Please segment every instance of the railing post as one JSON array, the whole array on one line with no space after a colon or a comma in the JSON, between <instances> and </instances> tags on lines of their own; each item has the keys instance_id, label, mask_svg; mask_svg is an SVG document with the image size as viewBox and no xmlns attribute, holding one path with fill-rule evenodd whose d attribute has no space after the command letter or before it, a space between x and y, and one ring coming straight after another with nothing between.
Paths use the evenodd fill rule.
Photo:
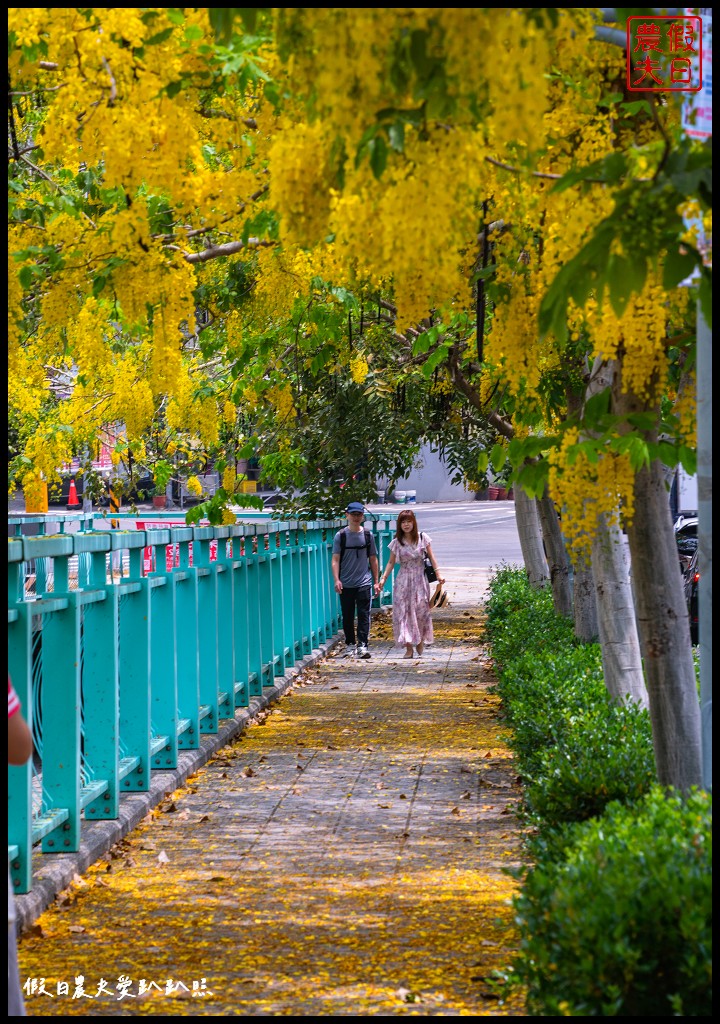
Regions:
<instances>
[{"instance_id":1,"label":"railing post","mask_svg":"<svg viewBox=\"0 0 720 1024\"><path fill-rule=\"evenodd\" d=\"M150 574L151 600L151 716L153 728L157 734L166 738L164 748L153 755L153 767L161 769L177 768L178 735L176 612L176 581L172 568L167 568L166 549L170 541L170 531L166 529L154 529L146 533L146 541L152 546L156 570Z\"/></svg>"},{"instance_id":2,"label":"railing post","mask_svg":"<svg viewBox=\"0 0 720 1024\"><path fill-rule=\"evenodd\" d=\"M152 736L151 703L151 581L143 573L143 562L146 540L145 533L113 531L109 533L112 553L109 567L112 575L112 562L116 552L122 557L123 550L128 550L129 573L128 578L115 584L120 598L119 625L119 710L121 755L138 759L139 764L122 778L121 791L147 792L150 787L152 760L151 746Z\"/></svg>"},{"instance_id":3,"label":"railing post","mask_svg":"<svg viewBox=\"0 0 720 1024\"><path fill-rule=\"evenodd\" d=\"M273 580L271 570L273 555L269 545L270 533L268 524L257 524L256 529L257 538L258 596L256 608L260 638L260 656L263 687L273 685L275 673L272 610L273 606L272 593Z\"/></svg>"},{"instance_id":4,"label":"railing post","mask_svg":"<svg viewBox=\"0 0 720 1024\"><path fill-rule=\"evenodd\" d=\"M321 561L321 580L323 603L324 640L330 639L336 633L336 608L338 604L334 589L334 580L331 565L334 536L336 531L335 525L332 521L328 521L323 524L323 555Z\"/></svg>"},{"instance_id":5,"label":"railing post","mask_svg":"<svg viewBox=\"0 0 720 1024\"><path fill-rule=\"evenodd\" d=\"M312 653L312 608L311 585L311 546L307 523L302 523L301 527L302 531L300 535L300 597L301 621L301 655Z\"/></svg>"},{"instance_id":6,"label":"railing post","mask_svg":"<svg viewBox=\"0 0 720 1024\"><path fill-rule=\"evenodd\" d=\"M24 600L25 565L22 539L8 541L8 672L20 701L23 715L31 731L33 727L32 674L31 651L32 625L31 602ZM8 845L11 850L10 869L14 890L19 893L29 892L32 884L32 756L23 766L8 766Z\"/></svg>"},{"instance_id":7,"label":"railing post","mask_svg":"<svg viewBox=\"0 0 720 1024\"><path fill-rule=\"evenodd\" d=\"M187 726L179 730L178 749L198 749L200 741L199 649L198 636L198 584L196 567L190 565L190 547L193 536L193 528L175 528L170 531L174 551L179 550L178 564L172 570L176 584L175 631L177 650L177 695L179 720ZM217 699L215 695L213 707Z\"/></svg>"},{"instance_id":8,"label":"railing post","mask_svg":"<svg viewBox=\"0 0 720 1024\"><path fill-rule=\"evenodd\" d=\"M325 524L318 522L317 527L317 535L316 588L316 613L315 646L319 646L329 636L328 617L327 572L328 568L326 556L327 551L326 542L326 532Z\"/></svg>"},{"instance_id":9,"label":"railing post","mask_svg":"<svg viewBox=\"0 0 720 1024\"><path fill-rule=\"evenodd\" d=\"M343 524L338 521L331 521L329 524L329 530L327 536L327 585L329 616L329 625L330 635L335 635L341 627L341 619L339 599L335 591L334 582L334 578L332 572L332 551L335 535Z\"/></svg>"},{"instance_id":10,"label":"railing post","mask_svg":"<svg viewBox=\"0 0 720 1024\"><path fill-rule=\"evenodd\" d=\"M82 708L81 679L81 610L75 594L70 594L68 563L74 545L71 536L63 535L57 537L23 538L25 558L52 558L56 590L52 595L52 614L42 615L41 673L41 699L43 812L64 808L68 816L58 830L54 830L42 840L43 852L75 852L79 848L81 824L81 730Z\"/></svg>"},{"instance_id":11,"label":"railing post","mask_svg":"<svg viewBox=\"0 0 720 1024\"><path fill-rule=\"evenodd\" d=\"M309 570L311 615L310 622L310 645L311 651L319 646L320 640L321 612L320 562L321 554L321 534L318 522L312 522L309 531Z\"/></svg>"},{"instance_id":12,"label":"railing post","mask_svg":"<svg viewBox=\"0 0 720 1024\"><path fill-rule=\"evenodd\" d=\"M262 539L257 537L257 529L255 525L247 525L244 529L244 541L246 580L246 610L248 625L247 642L249 666L249 693L251 697L262 695L263 686L262 633L260 574L260 558L259 547Z\"/></svg>"},{"instance_id":13,"label":"railing post","mask_svg":"<svg viewBox=\"0 0 720 1024\"><path fill-rule=\"evenodd\" d=\"M268 525L268 555L270 583L269 594L269 613L272 626L270 643L271 647L270 658L269 686L278 676L284 676L286 668L285 625L285 610L283 586L283 554L281 546L280 523L274 522Z\"/></svg>"},{"instance_id":14,"label":"railing post","mask_svg":"<svg viewBox=\"0 0 720 1024\"><path fill-rule=\"evenodd\" d=\"M381 520L376 525L376 542L378 553L380 575L381 576L389 558L389 548L395 533L391 529L391 524L389 520ZM382 591L378 598L378 606L381 607L392 602L393 578L392 574L388 581L388 587Z\"/></svg>"},{"instance_id":15,"label":"railing post","mask_svg":"<svg viewBox=\"0 0 720 1024\"><path fill-rule=\"evenodd\" d=\"M295 642L295 610L293 600L293 549L289 543L289 524L282 522L278 533L279 543L278 549L283 610L281 641L282 650L284 661L284 671L295 664L296 659Z\"/></svg>"},{"instance_id":16,"label":"railing post","mask_svg":"<svg viewBox=\"0 0 720 1024\"><path fill-rule=\"evenodd\" d=\"M304 534L301 526L296 520L290 523L290 544L292 571L292 580L291 599L293 607L293 648L295 661L300 660L304 655L303 637L304 633L303 606L303 588L302 581L304 562L303 550L302 546Z\"/></svg>"},{"instance_id":17,"label":"railing post","mask_svg":"<svg viewBox=\"0 0 720 1024\"><path fill-rule=\"evenodd\" d=\"M234 622L233 593L233 575L232 560L229 551L233 543L231 539L232 532L229 526L214 527L217 544L216 568L217 574L217 601L218 677L220 691L229 693L228 704L219 709L219 714L225 713L225 717L233 718L235 706L239 706L236 696L238 686L247 686L246 681L238 684L240 665L235 657L233 627Z\"/></svg>"},{"instance_id":18,"label":"railing post","mask_svg":"<svg viewBox=\"0 0 720 1024\"><path fill-rule=\"evenodd\" d=\"M215 530L211 527L195 527L193 531L193 559L197 576L199 670L199 699L201 707L210 711L200 719L200 733L217 734L219 718L231 716L234 705L231 701L232 687L228 686L223 706L220 706L219 655L218 562L211 559L211 545L216 544Z\"/></svg>"},{"instance_id":19,"label":"railing post","mask_svg":"<svg viewBox=\"0 0 720 1024\"><path fill-rule=\"evenodd\" d=\"M103 796L91 802L85 809L85 817L91 819L115 819L119 813L119 683L118 657L119 635L119 591L107 582L106 564L112 541L107 533L85 534L72 533L75 555L90 559L88 584L103 600L83 605L83 649L82 672L83 726L84 758L87 772L91 771L94 778L107 780L107 786Z\"/></svg>"},{"instance_id":20,"label":"railing post","mask_svg":"<svg viewBox=\"0 0 720 1024\"><path fill-rule=\"evenodd\" d=\"M252 548L252 540L247 526L233 526L232 531L232 613L234 617L234 628L232 632L235 654L236 708L245 708L249 707L251 691L250 676L256 670L251 666L250 651L250 621L248 609L249 599L250 557L249 553Z\"/></svg>"}]
</instances>

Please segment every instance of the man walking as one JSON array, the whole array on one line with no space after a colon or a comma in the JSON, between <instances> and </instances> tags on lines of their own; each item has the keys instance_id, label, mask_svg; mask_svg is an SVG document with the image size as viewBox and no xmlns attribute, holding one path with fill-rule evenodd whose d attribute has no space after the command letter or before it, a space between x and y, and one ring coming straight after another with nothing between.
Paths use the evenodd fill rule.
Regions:
<instances>
[{"instance_id":1,"label":"man walking","mask_svg":"<svg viewBox=\"0 0 720 1024\"><path fill-rule=\"evenodd\" d=\"M360 502L349 502L346 511L348 525L336 534L333 545L332 566L336 592L339 596L346 644L355 657L366 659L370 657L368 647L370 623L370 611L373 593L378 591L379 570L377 552L373 535L363 527L365 508ZM357 613L357 642L356 640L355 619Z\"/></svg>"}]
</instances>

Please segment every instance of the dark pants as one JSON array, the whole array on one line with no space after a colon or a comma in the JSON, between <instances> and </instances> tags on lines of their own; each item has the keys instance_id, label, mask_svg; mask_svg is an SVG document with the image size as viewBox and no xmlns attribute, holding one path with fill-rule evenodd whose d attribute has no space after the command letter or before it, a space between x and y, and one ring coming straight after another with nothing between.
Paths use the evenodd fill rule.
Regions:
<instances>
[{"instance_id":1,"label":"dark pants","mask_svg":"<svg viewBox=\"0 0 720 1024\"><path fill-rule=\"evenodd\" d=\"M370 624L370 612L372 593L372 587L350 588L344 587L340 595L340 601L346 645L354 646L356 642L355 635L355 614L357 610L357 643L368 645Z\"/></svg>"}]
</instances>

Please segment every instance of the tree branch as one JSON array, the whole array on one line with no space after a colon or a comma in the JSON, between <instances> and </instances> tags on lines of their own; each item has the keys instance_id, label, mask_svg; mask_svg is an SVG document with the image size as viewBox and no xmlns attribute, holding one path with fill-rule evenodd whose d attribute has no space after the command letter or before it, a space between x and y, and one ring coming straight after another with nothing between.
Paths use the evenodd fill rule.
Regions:
<instances>
[{"instance_id":1,"label":"tree branch","mask_svg":"<svg viewBox=\"0 0 720 1024\"><path fill-rule=\"evenodd\" d=\"M109 107L113 107L117 98L117 86L108 61L104 56L101 59L104 67L107 73L111 83L110 96L108 103Z\"/></svg>"},{"instance_id":2,"label":"tree branch","mask_svg":"<svg viewBox=\"0 0 720 1024\"><path fill-rule=\"evenodd\" d=\"M276 243L272 241L268 241L257 238L249 238L246 242L236 241L210 247L198 253L193 253L183 252L184 257L187 262L191 264L202 263L220 257L232 255L246 248L270 247L275 245ZM172 248L176 249L179 247L173 246Z\"/></svg>"}]
</instances>

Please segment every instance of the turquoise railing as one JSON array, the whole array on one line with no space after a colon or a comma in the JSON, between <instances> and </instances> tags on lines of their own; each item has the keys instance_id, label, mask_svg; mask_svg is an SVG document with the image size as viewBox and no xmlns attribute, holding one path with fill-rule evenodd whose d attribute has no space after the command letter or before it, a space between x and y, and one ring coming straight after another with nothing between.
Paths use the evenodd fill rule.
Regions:
<instances>
[{"instance_id":1,"label":"turquoise railing","mask_svg":"<svg viewBox=\"0 0 720 1024\"><path fill-rule=\"evenodd\" d=\"M118 818L121 794L149 791L151 771L176 768L179 750L199 748L201 735L218 732L218 726L340 629L340 620L330 563L333 537L341 522L281 522L265 519L219 527L164 525L167 519L153 513L132 523L124 516L26 516L8 520L8 669L33 732L35 754L25 766L9 768L8 854L15 891L25 893L32 889L32 848L40 843L43 853L78 851L83 821ZM373 525L381 567L387 562L393 516L381 516ZM58 532L48 536L45 525L63 520ZM390 589L379 600L391 603Z\"/></svg>"}]
</instances>

